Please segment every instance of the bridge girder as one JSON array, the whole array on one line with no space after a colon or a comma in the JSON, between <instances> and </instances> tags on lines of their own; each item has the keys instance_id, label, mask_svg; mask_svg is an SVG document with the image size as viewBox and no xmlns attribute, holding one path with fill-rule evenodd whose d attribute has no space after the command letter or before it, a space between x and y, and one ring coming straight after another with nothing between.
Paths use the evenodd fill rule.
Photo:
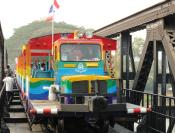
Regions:
<instances>
[{"instance_id":1,"label":"bridge girder","mask_svg":"<svg viewBox=\"0 0 175 133\"><path fill-rule=\"evenodd\" d=\"M145 29L148 24L167 17L167 16L171 16L171 15L175 14L175 0L166 0L168 1L161 2L151 7L145 9L132 15L120 20L106 26L96 30L95 32L94 30L94 34L102 36L110 37L111 38L116 36L125 31L130 32L139 31L137 30Z\"/></svg>"}]
</instances>

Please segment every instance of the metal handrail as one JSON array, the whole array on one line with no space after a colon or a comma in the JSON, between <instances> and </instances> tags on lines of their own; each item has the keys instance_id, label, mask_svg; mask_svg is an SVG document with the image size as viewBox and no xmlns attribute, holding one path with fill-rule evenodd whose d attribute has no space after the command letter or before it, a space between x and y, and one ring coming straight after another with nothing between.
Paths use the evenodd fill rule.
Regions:
<instances>
[{"instance_id":1,"label":"metal handrail","mask_svg":"<svg viewBox=\"0 0 175 133\"><path fill-rule=\"evenodd\" d=\"M5 90L5 84L3 84L3 86L1 90L0 91L0 100L3 93Z\"/></svg>"},{"instance_id":2,"label":"metal handrail","mask_svg":"<svg viewBox=\"0 0 175 133\"><path fill-rule=\"evenodd\" d=\"M166 96L158 94L156 94L145 92L135 90L129 89L125 89L127 88L123 89L121 90L123 90L135 92L145 94L156 96L158 96L166 98L174 99L175 101L175 97Z\"/></svg>"},{"instance_id":3,"label":"metal handrail","mask_svg":"<svg viewBox=\"0 0 175 133\"><path fill-rule=\"evenodd\" d=\"M5 98L5 84L3 84L3 86L1 90L0 91L0 128L2 128L1 126L3 115L4 117L4 112Z\"/></svg>"},{"instance_id":4,"label":"metal handrail","mask_svg":"<svg viewBox=\"0 0 175 133\"><path fill-rule=\"evenodd\" d=\"M149 118L150 120L148 120L149 122L151 121L150 116L149 115L154 116L164 117L165 119L169 120L169 127L171 122L175 122L175 97L166 96L158 94L156 94L145 92L135 90L127 89L121 89L122 93L126 96L127 95L129 97L127 102L134 102L132 101L137 100L137 96L142 96L142 98L140 104L141 106L145 106L145 102L146 103L146 107L151 107L152 109L152 111L150 113L147 118ZM162 131L158 128L153 126L152 124L148 123L147 128L148 128L153 131L159 132L161 133ZM130 99L130 97L132 93L136 93L135 98L136 99ZM171 132L172 128L171 130L170 126L168 130ZM164 101L164 103L160 103L159 101ZM154 103L155 101L153 100L156 100L156 103ZM146 100L145 98L146 96Z\"/></svg>"},{"instance_id":5,"label":"metal handrail","mask_svg":"<svg viewBox=\"0 0 175 133\"><path fill-rule=\"evenodd\" d=\"M3 86L1 90L0 91L0 107L1 105L0 112L0 118L4 117L3 116L3 112L4 110L3 109L5 101L4 97L5 99L4 95L5 97L5 84L3 84Z\"/></svg>"}]
</instances>

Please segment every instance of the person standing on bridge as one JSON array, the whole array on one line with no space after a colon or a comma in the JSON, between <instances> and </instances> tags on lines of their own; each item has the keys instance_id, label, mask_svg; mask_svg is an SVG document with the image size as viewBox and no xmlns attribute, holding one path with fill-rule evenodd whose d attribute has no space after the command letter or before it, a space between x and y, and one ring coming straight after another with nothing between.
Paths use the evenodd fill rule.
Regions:
<instances>
[{"instance_id":1,"label":"person standing on bridge","mask_svg":"<svg viewBox=\"0 0 175 133\"><path fill-rule=\"evenodd\" d=\"M11 103L13 95L13 91L12 93L13 89L13 86L14 80L11 73L7 73L9 74L3 79L4 84L5 82L6 90L6 95L8 103L8 105Z\"/></svg>"}]
</instances>

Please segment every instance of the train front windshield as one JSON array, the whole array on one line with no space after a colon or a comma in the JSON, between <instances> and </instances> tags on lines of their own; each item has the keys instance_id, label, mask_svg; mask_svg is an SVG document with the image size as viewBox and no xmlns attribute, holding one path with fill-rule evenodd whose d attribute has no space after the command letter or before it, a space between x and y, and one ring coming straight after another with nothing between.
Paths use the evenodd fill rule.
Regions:
<instances>
[{"instance_id":1,"label":"train front windshield","mask_svg":"<svg viewBox=\"0 0 175 133\"><path fill-rule=\"evenodd\" d=\"M101 59L101 49L99 44L62 44L61 47L61 56L60 56L62 61L100 61Z\"/></svg>"}]
</instances>

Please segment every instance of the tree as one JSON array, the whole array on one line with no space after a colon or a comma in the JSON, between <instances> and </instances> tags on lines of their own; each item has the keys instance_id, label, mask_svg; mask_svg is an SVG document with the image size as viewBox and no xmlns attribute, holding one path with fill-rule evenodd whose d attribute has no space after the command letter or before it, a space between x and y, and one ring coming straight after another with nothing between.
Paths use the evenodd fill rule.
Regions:
<instances>
[{"instance_id":1,"label":"tree","mask_svg":"<svg viewBox=\"0 0 175 133\"><path fill-rule=\"evenodd\" d=\"M134 61L135 59L137 66L140 59L141 54L143 49L144 43L144 39L139 37L135 37L133 41L133 46L132 44L133 49L133 53L134 59Z\"/></svg>"}]
</instances>

